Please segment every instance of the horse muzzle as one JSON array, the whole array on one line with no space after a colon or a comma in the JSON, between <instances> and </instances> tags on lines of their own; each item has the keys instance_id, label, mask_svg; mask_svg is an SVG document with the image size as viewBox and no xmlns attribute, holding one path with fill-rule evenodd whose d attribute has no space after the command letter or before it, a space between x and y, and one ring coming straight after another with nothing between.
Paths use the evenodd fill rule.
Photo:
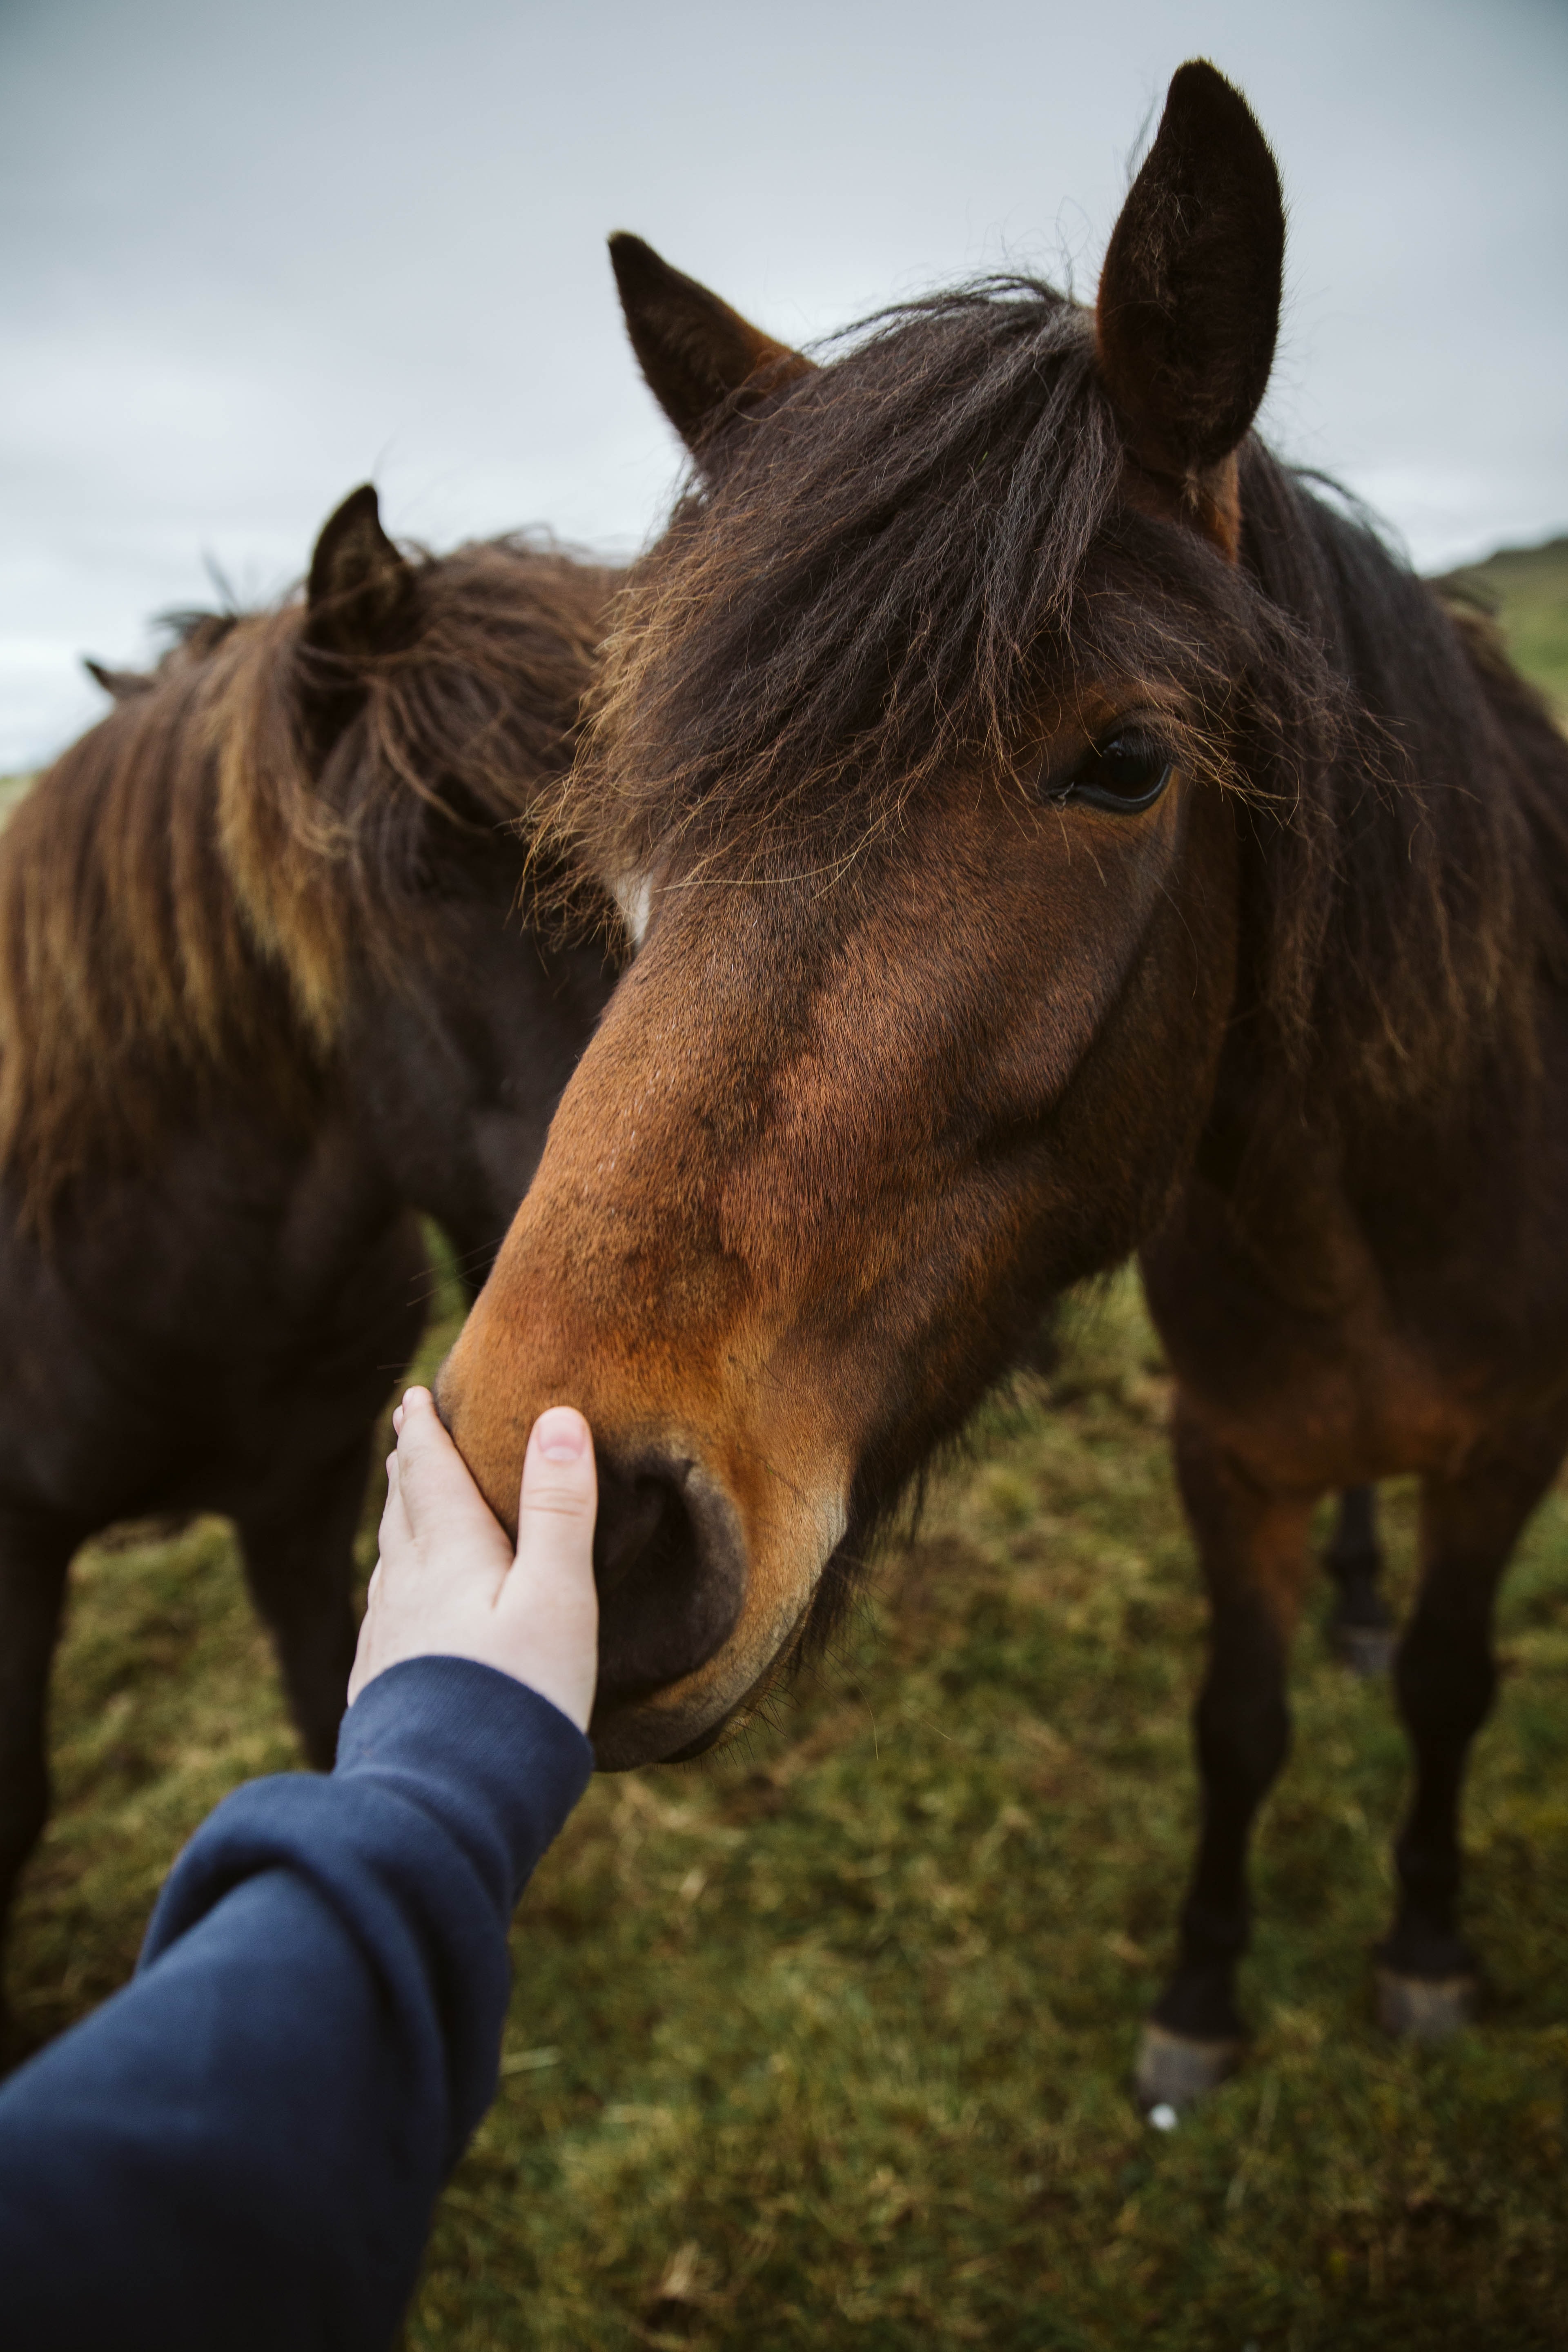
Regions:
<instances>
[{"instance_id":1,"label":"horse muzzle","mask_svg":"<svg viewBox=\"0 0 1568 2352\"><path fill-rule=\"evenodd\" d=\"M623 1769L645 1763L689 1760L715 1747L736 1720L746 1720L797 1641L823 1568L844 1533L845 1510L836 1487L808 1501L795 1488L790 1509L757 1517L694 1449L671 1440L623 1450L611 1442L601 1448L599 1515L595 1541L595 1579L600 1597L600 1672L591 1731L600 1769Z\"/></svg>"},{"instance_id":2,"label":"horse muzzle","mask_svg":"<svg viewBox=\"0 0 1568 2352\"><path fill-rule=\"evenodd\" d=\"M600 1605L599 1677L591 1733L601 1767L619 1769L668 1757L710 1728L706 1717L725 1711L718 1693L700 1696L692 1684L731 1639L742 1615L747 1590L747 1549L739 1511L692 1449L668 1440L630 1450L602 1448L593 1561Z\"/></svg>"}]
</instances>

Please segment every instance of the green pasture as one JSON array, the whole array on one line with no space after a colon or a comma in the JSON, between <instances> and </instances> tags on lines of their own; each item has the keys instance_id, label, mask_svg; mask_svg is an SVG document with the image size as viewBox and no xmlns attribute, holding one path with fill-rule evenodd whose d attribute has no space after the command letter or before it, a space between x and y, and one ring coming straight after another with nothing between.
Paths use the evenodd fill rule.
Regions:
<instances>
[{"instance_id":1,"label":"green pasture","mask_svg":"<svg viewBox=\"0 0 1568 2352\"><path fill-rule=\"evenodd\" d=\"M445 2200L408 2340L416 2352L632 2347L1526 2347L1568 2340L1562 2137L1568 2072L1568 1495L1547 1504L1526 1543L1503 1612L1503 1698L1479 1748L1469 1807L1470 1920L1492 1980L1485 2022L1437 2054L1390 2048L1370 2021L1367 1954L1389 1905L1388 1846L1406 1769L1386 1690L1350 1680L1309 1628L1296 1666L1297 1749L1258 1841L1258 1940L1246 1990L1257 2039L1246 2074L1169 2137L1142 2125L1126 2092L1138 2024L1166 1958L1194 1815L1185 1717L1201 1653L1202 1611L1162 1437L1166 1386L1133 1283L1127 1276L1071 1310L1061 1368L989 1409L827 1664L735 1749L707 1764L598 1781L534 1883L515 1932L517 1982L500 2099ZM226 1528L212 1522L83 1554L57 1688L58 1811L22 1906L13 1977L40 2036L79 2014L129 1972L153 1893L184 1836L236 1781L297 1763L266 1645L245 1604ZM1401 1591L1409 1578L1409 1496L1387 1497Z\"/></svg>"},{"instance_id":2,"label":"green pasture","mask_svg":"<svg viewBox=\"0 0 1568 2352\"><path fill-rule=\"evenodd\" d=\"M1500 550L1482 562L1448 574L1447 583L1480 601L1496 616L1515 661L1544 688L1562 717L1568 720L1568 538L1561 537L1533 547Z\"/></svg>"},{"instance_id":3,"label":"green pasture","mask_svg":"<svg viewBox=\"0 0 1568 2352\"><path fill-rule=\"evenodd\" d=\"M637 2346L873 2352L984 2345L1001 2351L1519 2352L1568 2343L1563 2095L1568 2085L1568 1486L1538 1514L1505 1594L1500 1706L1479 1744L1468 1811L1470 1927L1490 1978L1483 2021L1439 2053L1390 2047L1371 2022L1368 1953L1390 1906L1389 1847L1407 1769L1387 1690L1350 1680L1308 1625L1295 1664L1296 1754L1266 1813L1258 1851L1258 1935L1245 1989L1256 2037L1245 2073L1166 2137L1142 2123L1126 2089L1138 2027L1167 1961L1194 1815L1185 1722L1202 1651L1202 1607L1163 1440L1166 1384L1133 1281L1127 1276L1069 1307L1059 1369L988 1408L826 1664L735 1748L705 1764L598 1781L537 1877L515 1931L517 1983L498 2103L445 2198L408 2337L412 2352L617 2352ZM227 1788L300 1761L224 1523L140 1528L80 1555L55 1691L56 1815L25 1887L11 1972L23 2016L42 2040L125 1979L155 1890L182 1841ZM1568 703L1568 545L1479 566L1521 654ZM1409 1591L1411 1495L1384 1495L1397 1596ZM432 1368L456 1325L448 1292L425 1351Z\"/></svg>"}]
</instances>

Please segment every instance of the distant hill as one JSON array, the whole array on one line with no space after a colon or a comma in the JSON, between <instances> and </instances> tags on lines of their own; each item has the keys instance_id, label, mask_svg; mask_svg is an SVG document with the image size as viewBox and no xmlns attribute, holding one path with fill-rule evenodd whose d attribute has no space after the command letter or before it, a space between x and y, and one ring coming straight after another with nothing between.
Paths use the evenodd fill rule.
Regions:
<instances>
[{"instance_id":1,"label":"distant hill","mask_svg":"<svg viewBox=\"0 0 1568 2352\"><path fill-rule=\"evenodd\" d=\"M1568 537L1559 537L1539 547L1500 550L1483 561L1447 574L1436 584L1457 588L1482 603L1496 617L1515 663L1549 695L1564 719L1568 721Z\"/></svg>"}]
</instances>

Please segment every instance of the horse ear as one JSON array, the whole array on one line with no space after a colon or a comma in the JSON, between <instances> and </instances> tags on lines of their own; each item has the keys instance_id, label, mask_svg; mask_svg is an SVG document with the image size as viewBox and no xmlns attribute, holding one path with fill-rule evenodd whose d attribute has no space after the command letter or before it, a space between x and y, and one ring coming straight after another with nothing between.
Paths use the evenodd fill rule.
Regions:
<instances>
[{"instance_id":1,"label":"horse ear","mask_svg":"<svg viewBox=\"0 0 1568 2352\"><path fill-rule=\"evenodd\" d=\"M97 684L117 702L128 699L152 690L155 680L147 673L113 669L89 657L83 656L83 667Z\"/></svg>"},{"instance_id":2,"label":"horse ear","mask_svg":"<svg viewBox=\"0 0 1568 2352\"><path fill-rule=\"evenodd\" d=\"M1101 374L1135 458L1155 474L1172 477L1189 487L1237 450L1260 406L1269 376L1279 326L1284 246L1284 206L1274 158L1245 100L1211 65L1202 60L1184 63L1173 78L1157 136L1127 198L1107 249L1097 300L1097 341Z\"/></svg>"},{"instance_id":3,"label":"horse ear","mask_svg":"<svg viewBox=\"0 0 1568 2352\"><path fill-rule=\"evenodd\" d=\"M314 549L308 583L304 643L319 651L350 658L387 651L407 641L416 596L416 573L382 527L375 488L366 483L350 494L324 525Z\"/></svg>"},{"instance_id":4,"label":"horse ear","mask_svg":"<svg viewBox=\"0 0 1568 2352\"><path fill-rule=\"evenodd\" d=\"M767 336L699 282L673 269L646 241L626 232L616 232L607 240L618 291L633 349L650 390L689 449L697 453L717 427L746 404L811 372L812 363L798 352Z\"/></svg>"}]
</instances>

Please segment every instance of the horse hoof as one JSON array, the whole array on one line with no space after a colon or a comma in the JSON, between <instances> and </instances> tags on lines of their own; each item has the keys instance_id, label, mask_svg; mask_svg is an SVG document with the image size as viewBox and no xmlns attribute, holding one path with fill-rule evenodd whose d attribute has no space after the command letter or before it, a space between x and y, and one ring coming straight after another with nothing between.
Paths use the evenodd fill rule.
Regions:
<instances>
[{"instance_id":1,"label":"horse hoof","mask_svg":"<svg viewBox=\"0 0 1568 2352\"><path fill-rule=\"evenodd\" d=\"M1424 1979L1404 1975L1382 1967L1377 1971L1377 2009L1379 2024L1390 2036L1430 2044L1446 2040L1473 2020L1479 1990L1477 1979L1468 1974L1439 1979Z\"/></svg>"},{"instance_id":2,"label":"horse hoof","mask_svg":"<svg viewBox=\"0 0 1568 2352\"><path fill-rule=\"evenodd\" d=\"M1355 1625L1336 1624L1331 1627L1330 1638L1333 1654L1358 1677L1370 1680L1386 1678L1392 1668L1397 1638L1393 1629Z\"/></svg>"},{"instance_id":3,"label":"horse hoof","mask_svg":"<svg viewBox=\"0 0 1568 2352\"><path fill-rule=\"evenodd\" d=\"M1140 2106L1146 2115L1163 2107L1181 2113L1214 2089L1236 2070L1243 2048L1239 2040L1205 2041L1180 2035L1152 2021L1145 2024L1134 2076L1134 2088Z\"/></svg>"}]
</instances>

